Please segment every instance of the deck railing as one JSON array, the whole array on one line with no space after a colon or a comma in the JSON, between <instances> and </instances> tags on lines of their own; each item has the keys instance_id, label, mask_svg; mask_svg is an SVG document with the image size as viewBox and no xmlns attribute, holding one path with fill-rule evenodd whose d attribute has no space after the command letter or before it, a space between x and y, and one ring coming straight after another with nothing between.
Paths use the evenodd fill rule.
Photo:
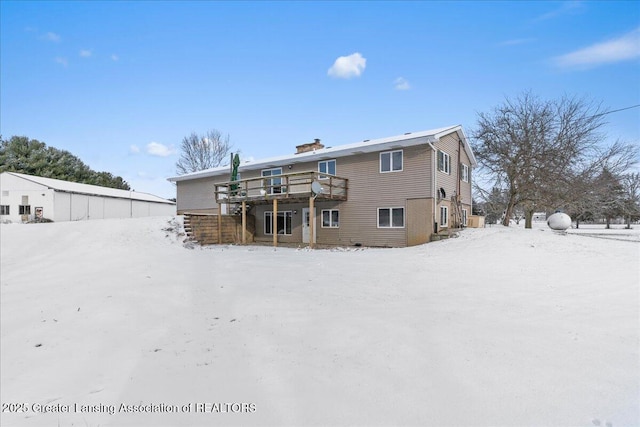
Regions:
<instances>
[{"instance_id":1,"label":"deck railing","mask_svg":"<svg viewBox=\"0 0 640 427\"><path fill-rule=\"evenodd\" d=\"M224 182L216 184L215 196L217 203L238 203L244 201L254 203L266 203L274 199L303 199L316 195L317 199L338 200L347 200L348 179L316 172L310 171L260 177ZM318 182L322 190L317 195L312 190L313 182Z\"/></svg>"}]
</instances>

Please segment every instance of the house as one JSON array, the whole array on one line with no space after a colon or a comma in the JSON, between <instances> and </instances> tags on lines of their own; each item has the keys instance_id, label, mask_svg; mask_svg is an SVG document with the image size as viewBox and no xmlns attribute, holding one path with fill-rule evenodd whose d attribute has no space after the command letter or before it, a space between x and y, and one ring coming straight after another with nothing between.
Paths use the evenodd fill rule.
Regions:
<instances>
[{"instance_id":1,"label":"house","mask_svg":"<svg viewBox=\"0 0 640 427\"><path fill-rule=\"evenodd\" d=\"M532 221L537 222L543 222L547 220L547 216L546 212L535 212L532 217Z\"/></svg>"},{"instance_id":2,"label":"house","mask_svg":"<svg viewBox=\"0 0 640 427\"><path fill-rule=\"evenodd\" d=\"M55 221L71 221L95 219L122 218L168 215L176 214L176 207L174 202L149 194L78 183L11 172L2 172L0 176L0 222L25 222L43 217Z\"/></svg>"},{"instance_id":3,"label":"house","mask_svg":"<svg viewBox=\"0 0 640 427\"><path fill-rule=\"evenodd\" d=\"M391 247L410 246L427 242L437 233L466 226L472 210L471 186L472 170L477 164L461 125L326 148L319 140L298 146L295 154L242 163L237 181L231 182L229 165L169 178L177 187L177 214L212 214L241 217L244 229L248 221L254 224L254 240L270 242Z\"/></svg>"}]
</instances>

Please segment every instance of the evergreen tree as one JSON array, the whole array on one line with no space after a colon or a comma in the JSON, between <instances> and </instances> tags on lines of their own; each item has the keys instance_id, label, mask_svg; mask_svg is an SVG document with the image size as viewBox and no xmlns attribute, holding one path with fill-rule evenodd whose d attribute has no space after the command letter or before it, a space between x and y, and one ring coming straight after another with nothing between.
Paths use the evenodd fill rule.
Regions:
<instances>
[{"instance_id":1,"label":"evergreen tree","mask_svg":"<svg viewBox=\"0 0 640 427\"><path fill-rule=\"evenodd\" d=\"M111 173L94 171L77 157L65 150L60 150L53 147L49 147L43 142L23 136L13 136L8 140L3 140L0 136L0 172L14 172L43 177L120 189L130 190L129 184L120 177L113 176Z\"/></svg>"}]
</instances>

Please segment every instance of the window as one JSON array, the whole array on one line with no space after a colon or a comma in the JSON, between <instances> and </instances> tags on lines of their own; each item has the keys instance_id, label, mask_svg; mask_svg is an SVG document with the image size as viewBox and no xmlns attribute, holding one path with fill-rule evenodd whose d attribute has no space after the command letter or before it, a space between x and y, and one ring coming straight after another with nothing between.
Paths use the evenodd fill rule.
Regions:
<instances>
[{"instance_id":1,"label":"window","mask_svg":"<svg viewBox=\"0 0 640 427\"><path fill-rule=\"evenodd\" d=\"M292 211L285 211L283 212L278 212L277 217L277 234L287 235L291 235ZM264 235L273 235L272 225L273 226L273 211L268 211L264 213Z\"/></svg>"},{"instance_id":2,"label":"window","mask_svg":"<svg viewBox=\"0 0 640 427\"><path fill-rule=\"evenodd\" d=\"M31 214L31 206L29 205L19 205L19 215L27 215Z\"/></svg>"},{"instance_id":3,"label":"window","mask_svg":"<svg viewBox=\"0 0 640 427\"><path fill-rule=\"evenodd\" d=\"M265 179L263 183L264 187L268 194L280 194L286 191L281 185L282 183L282 177L277 178ZM276 168L272 169L262 170L262 176L266 177L278 175L282 175L282 168Z\"/></svg>"},{"instance_id":4,"label":"window","mask_svg":"<svg viewBox=\"0 0 640 427\"><path fill-rule=\"evenodd\" d=\"M463 226L467 226L468 224L468 216L467 209L462 209L462 222Z\"/></svg>"},{"instance_id":5,"label":"window","mask_svg":"<svg viewBox=\"0 0 640 427\"><path fill-rule=\"evenodd\" d=\"M448 174L450 174L450 156L446 153L442 151L438 150L438 170Z\"/></svg>"},{"instance_id":6,"label":"window","mask_svg":"<svg viewBox=\"0 0 640 427\"><path fill-rule=\"evenodd\" d=\"M469 166L464 164L461 165L462 169L461 168L462 176L462 180L465 182L469 182Z\"/></svg>"},{"instance_id":7,"label":"window","mask_svg":"<svg viewBox=\"0 0 640 427\"><path fill-rule=\"evenodd\" d=\"M329 160L325 161L322 161L318 162L318 172L324 174L332 175L336 176L336 160ZM326 175L321 175L320 174L319 179L327 179L330 178Z\"/></svg>"},{"instance_id":8,"label":"window","mask_svg":"<svg viewBox=\"0 0 640 427\"><path fill-rule=\"evenodd\" d=\"M446 206L441 206L440 209L440 224L438 224L442 227L447 227L448 225L448 207Z\"/></svg>"},{"instance_id":9,"label":"window","mask_svg":"<svg viewBox=\"0 0 640 427\"><path fill-rule=\"evenodd\" d=\"M322 210L322 228L339 228L339 210Z\"/></svg>"},{"instance_id":10,"label":"window","mask_svg":"<svg viewBox=\"0 0 640 427\"><path fill-rule=\"evenodd\" d=\"M10 215L10 210L9 205L1 205L0 208L0 215Z\"/></svg>"},{"instance_id":11,"label":"window","mask_svg":"<svg viewBox=\"0 0 640 427\"><path fill-rule=\"evenodd\" d=\"M401 150L396 151L386 152L380 153L380 172L388 172L403 171L403 151Z\"/></svg>"},{"instance_id":12,"label":"window","mask_svg":"<svg viewBox=\"0 0 640 427\"><path fill-rule=\"evenodd\" d=\"M404 208L378 208L378 228L404 228Z\"/></svg>"}]
</instances>

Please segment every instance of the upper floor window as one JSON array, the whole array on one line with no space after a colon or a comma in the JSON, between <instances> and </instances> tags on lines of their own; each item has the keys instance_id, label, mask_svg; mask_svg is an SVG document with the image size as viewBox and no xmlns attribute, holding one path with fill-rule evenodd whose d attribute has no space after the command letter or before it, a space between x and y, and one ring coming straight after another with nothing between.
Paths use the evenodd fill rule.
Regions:
<instances>
[{"instance_id":1,"label":"upper floor window","mask_svg":"<svg viewBox=\"0 0 640 427\"><path fill-rule=\"evenodd\" d=\"M403 153L402 149L397 151L393 151L385 152L380 153L380 172L394 172L403 170Z\"/></svg>"},{"instance_id":2,"label":"upper floor window","mask_svg":"<svg viewBox=\"0 0 640 427\"><path fill-rule=\"evenodd\" d=\"M438 150L438 170L445 173L450 174L450 155L440 150Z\"/></svg>"},{"instance_id":3,"label":"upper floor window","mask_svg":"<svg viewBox=\"0 0 640 427\"><path fill-rule=\"evenodd\" d=\"M328 176L326 175L331 175L336 175L336 160L325 160L327 161L322 161L318 162L318 172L321 174L328 174L324 175L319 175L319 179L327 179L330 177Z\"/></svg>"},{"instance_id":4,"label":"upper floor window","mask_svg":"<svg viewBox=\"0 0 640 427\"><path fill-rule=\"evenodd\" d=\"M278 177L264 180L263 184L268 195L269 194L280 194L284 192L282 185L282 177ZM274 168L270 169L262 170L262 176L265 177L280 175L282 175L282 168Z\"/></svg>"},{"instance_id":5,"label":"upper floor window","mask_svg":"<svg viewBox=\"0 0 640 427\"><path fill-rule=\"evenodd\" d=\"M461 168L462 176L462 181L467 182L469 182L469 166L465 164L463 164L461 165L462 169Z\"/></svg>"}]
</instances>

